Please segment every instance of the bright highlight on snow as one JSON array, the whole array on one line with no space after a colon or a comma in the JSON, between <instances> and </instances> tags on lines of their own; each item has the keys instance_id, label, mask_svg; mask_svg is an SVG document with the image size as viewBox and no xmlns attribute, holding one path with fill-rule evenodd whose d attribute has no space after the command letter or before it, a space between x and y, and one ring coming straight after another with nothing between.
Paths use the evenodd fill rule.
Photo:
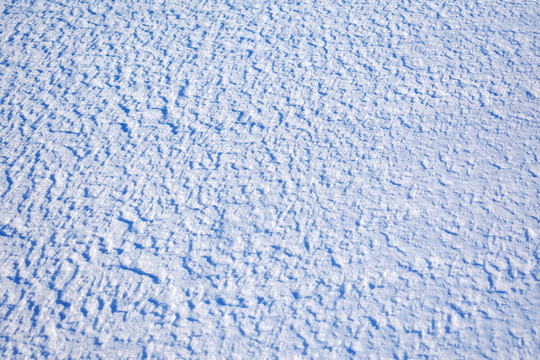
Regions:
<instances>
[{"instance_id":1,"label":"bright highlight on snow","mask_svg":"<svg viewBox=\"0 0 540 360\"><path fill-rule=\"evenodd\" d=\"M461 359L531 359L540 358L540 166L538 1L278 1L88 1L19 0L0 2L0 357L12 359L42 358L137 359Z\"/></svg>"}]
</instances>

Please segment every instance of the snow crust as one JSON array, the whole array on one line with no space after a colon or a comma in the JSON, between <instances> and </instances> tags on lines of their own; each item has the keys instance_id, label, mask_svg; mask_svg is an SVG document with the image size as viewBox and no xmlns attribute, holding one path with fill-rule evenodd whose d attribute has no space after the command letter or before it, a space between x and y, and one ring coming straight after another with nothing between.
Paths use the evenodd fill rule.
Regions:
<instances>
[{"instance_id":1,"label":"snow crust","mask_svg":"<svg viewBox=\"0 0 540 360\"><path fill-rule=\"evenodd\" d=\"M0 356L4 358L177 359L346 359L350 358L529 359L540 358L540 187L538 1L383 1L59 1L0 1Z\"/></svg>"}]
</instances>

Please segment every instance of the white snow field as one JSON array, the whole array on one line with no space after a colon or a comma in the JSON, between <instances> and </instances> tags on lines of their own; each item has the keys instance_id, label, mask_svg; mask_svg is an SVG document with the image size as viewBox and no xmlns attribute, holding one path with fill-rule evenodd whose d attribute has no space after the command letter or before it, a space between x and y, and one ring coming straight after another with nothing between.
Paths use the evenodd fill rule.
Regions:
<instances>
[{"instance_id":1,"label":"white snow field","mask_svg":"<svg viewBox=\"0 0 540 360\"><path fill-rule=\"evenodd\" d=\"M540 2L535 0L313 1L177 0L173 1L2 0L0 6L0 358L15 359L533 359L540 358L540 115L539 46Z\"/></svg>"}]
</instances>

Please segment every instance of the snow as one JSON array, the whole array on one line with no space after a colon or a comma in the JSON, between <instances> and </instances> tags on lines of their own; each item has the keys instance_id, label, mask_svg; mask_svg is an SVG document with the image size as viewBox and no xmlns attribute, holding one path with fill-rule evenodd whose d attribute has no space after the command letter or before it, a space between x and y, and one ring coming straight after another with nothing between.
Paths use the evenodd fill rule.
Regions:
<instances>
[{"instance_id":1,"label":"snow","mask_svg":"<svg viewBox=\"0 0 540 360\"><path fill-rule=\"evenodd\" d=\"M366 358L538 358L540 354L540 181L539 70L538 45L539 1L529 1L281 1L89 1L20 0L0 3L0 286L0 353L3 358L138 358L329 359Z\"/></svg>"}]
</instances>

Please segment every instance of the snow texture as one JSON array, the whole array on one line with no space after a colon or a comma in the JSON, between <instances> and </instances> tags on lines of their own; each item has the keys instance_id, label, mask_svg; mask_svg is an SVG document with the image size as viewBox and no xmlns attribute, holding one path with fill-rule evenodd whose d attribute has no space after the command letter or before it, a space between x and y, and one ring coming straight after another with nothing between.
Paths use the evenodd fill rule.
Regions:
<instances>
[{"instance_id":1,"label":"snow texture","mask_svg":"<svg viewBox=\"0 0 540 360\"><path fill-rule=\"evenodd\" d=\"M540 5L537 0L321 1L173 1L5 0L0 2L0 349L1 358L178 359L346 359L350 358L535 359L540 358L540 208L539 43Z\"/></svg>"}]
</instances>

